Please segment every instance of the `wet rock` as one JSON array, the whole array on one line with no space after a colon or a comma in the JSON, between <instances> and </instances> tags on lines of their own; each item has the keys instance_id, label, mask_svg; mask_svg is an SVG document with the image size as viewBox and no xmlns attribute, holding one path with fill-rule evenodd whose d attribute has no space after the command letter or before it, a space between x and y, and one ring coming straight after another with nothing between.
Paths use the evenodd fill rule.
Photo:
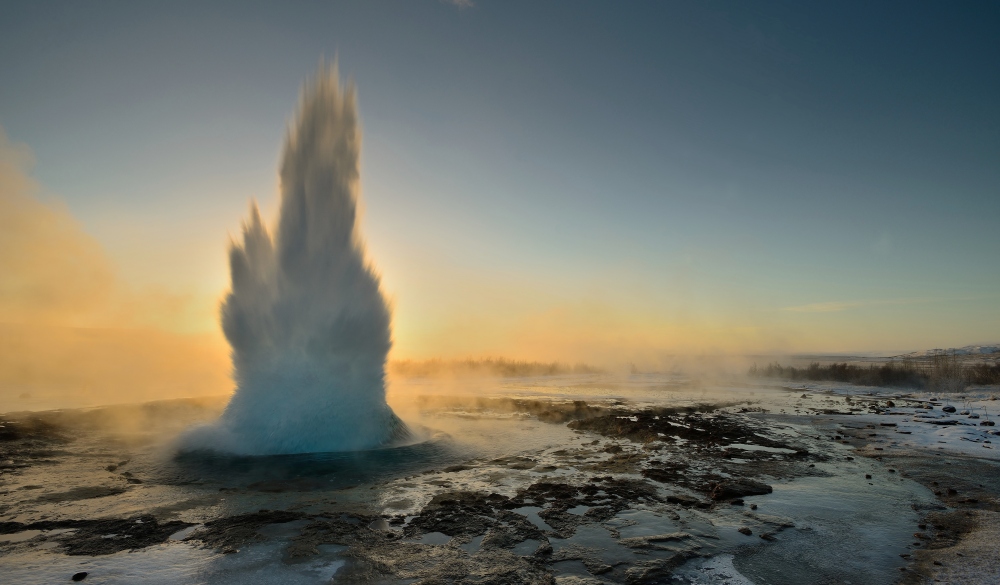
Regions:
<instances>
[{"instance_id":1,"label":"wet rock","mask_svg":"<svg viewBox=\"0 0 1000 585\"><path fill-rule=\"evenodd\" d=\"M581 466L580 470L606 473L634 473L638 467L648 457L644 454L640 453L617 453L607 460L587 465Z\"/></svg>"},{"instance_id":2,"label":"wet rock","mask_svg":"<svg viewBox=\"0 0 1000 585\"><path fill-rule=\"evenodd\" d=\"M537 565L531 557L525 558L501 549L484 550L471 555L460 549L444 546L435 546L396 542L374 542L351 548L352 563L337 572L337 580L349 583L363 583L392 581L415 582L428 585L483 585L487 584L504 585L554 585L555 579L542 567Z\"/></svg>"},{"instance_id":3,"label":"wet rock","mask_svg":"<svg viewBox=\"0 0 1000 585\"><path fill-rule=\"evenodd\" d=\"M258 530L266 525L290 522L304 518L302 514L294 512L282 511L260 510L259 512L238 515L205 522L204 527L184 540L199 541L212 548L223 551L230 549L234 551L244 544L264 540Z\"/></svg>"},{"instance_id":4,"label":"wet rock","mask_svg":"<svg viewBox=\"0 0 1000 585\"><path fill-rule=\"evenodd\" d=\"M606 582L592 577L585 577L574 575L562 575L555 578L555 585L606 585Z\"/></svg>"},{"instance_id":5,"label":"wet rock","mask_svg":"<svg viewBox=\"0 0 1000 585\"><path fill-rule=\"evenodd\" d=\"M89 573L85 571L81 572L79 572L72 575L71 580L75 582L83 581L88 575Z\"/></svg>"},{"instance_id":6,"label":"wet rock","mask_svg":"<svg viewBox=\"0 0 1000 585\"><path fill-rule=\"evenodd\" d=\"M419 533L440 532L449 536L480 536L496 524L494 506L507 506L509 499L498 494L487 494L479 492L456 491L438 494L426 505L419 515L410 522L405 531L409 537Z\"/></svg>"},{"instance_id":7,"label":"wet rock","mask_svg":"<svg viewBox=\"0 0 1000 585\"><path fill-rule=\"evenodd\" d=\"M749 528L744 526L738 529L738 532L747 536L751 536L753 531Z\"/></svg>"},{"instance_id":8,"label":"wet rock","mask_svg":"<svg viewBox=\"0 0 1000 585\"><path fill-rule=\"evenodd\" d=\"M950 406L946 406L942 407L942 411L948 413L955 413L957 409L953 406L948 405Z\"/></svg>"},{"instance_id":9,"label":"wet rock","mask_svg":"<svg viewBox=\"0 0 1000 585\"><path fill-rule=\"evenodd\" d=\"M740 478L738 479L728 480L715 484L711 489L709 494L712 499L717 501L738 498L742 498L746 496L761 495L772 493L773 489L771 486L758 481L746 478Z\"/></svg>"},{"instance_id":10,"label":"wet rock","mask_svg":"<svg viewBox=\"0 0 1000 585\"><path fill-rule=\"evenodd\" d=\"M673 495L667 496L666 501L670 503L678 504L687 507L708 507L709 504L697 498L683 494L677 494Z\"/></svg>"},{"instance_id":11,"label":"wet rock","mask_svg":"<svg viewBox=\"0 0 1000 585\"><path fill-rule=\"evenodd\" d=\"M28 524L4 523L0 532L17 532L23 530L46 530L72 528L74 532L54 537L54 540L63 545L65 554L76 555L97 556L111 554L126 550L137 550L165 542L174 533L193 524L179 521L160 523L152 515L144 515L136 517L119 519L43 521Z\"/></svg>"},{"instance_id":12,"label":"wet rock","mask_svg":"<svg viewBox=\"0 0 1000 585\"><path fill-rule=\"evenodd\" d=\"M572 560L579 560L591 575L599 575L607 573L613 570L613 567L601 561L600 556L601 550L597 548L582 546L578 544L572 544L560 550L551 556L548 562L558 562Z\"/></svg>"},{"instance_id":13,"label":"wet rock","mask_svg":"<svg viewBox=\"0 0 1000 585\"><path fill-rule=\"evenodd\" d=\"M682 541L692 538L690 534L682 532L675 532L673 533L625 538L619 540L618 543L622 546L635 549L650 549L673 550L672 548L662 546L662 543Z\"/></svg>"},{"instance_id":14,"label":"wet rock","mask_svg":"<svg viewBox=\"0 0 1000 585\"><path fill-rule=\"evenodd\" d=\"M81 486L62 492L40 495L36 501L44 503L55 503L68 502L99 498L117 495L127 492L127 488L116 486Z\"/></svg>"},{"instance_id":15,"label":"wet rock","mask_svg":"<svg viewBox=\"0 0 1000 585\"><path fill-rule=\"evenodd\" d=\"M389 524L384 518L378 517L371 522L368 527L373 530L380 531L387 531L391 529Z\"/></svg>"},{"instance_id":16,"label":"wet rock","mask_svg":"<svg viewBox=\"0 0 1000 585\"><path fill-rule=\"evenodd\" d=\"M585 568L593 575L601 575L609 572L613 570L613 567L609 565L601 563L589 563L586 561L584 561Z\"/></svg>"},{"instance_id":17,"label":"wet rock","mask_svg":"<svg viewBox=\"0 0 1000 585\"><path fill-rule=\"evenodd\" d=\"M509 511L500 511L497 516L497 523L488 531L481 544L482 549L499 548L511 548L518 544L527 540L548 541L547 537L543 534L541 530L529 521L525 516Z\"/></svg>"},{"instance_id":18,"label":"wet rock","mask_svg":"<svg viewBox=\"0 0 1000 585\"><path fill-rule=\"evenodd\" d=\"M630 584L666 582L672 575L672 571L697 554L688 551L686 552L679 552L668 558L642 562L638 563L634 566L626 570L625 575L626 582Z\"/></svg>"},{"instance_id":19,"label":"wet rock","mask_svg":"<svg viewBox=\"0 0 1000 585\"><path fill-rule=\"evenodd\" d=\"M292 558L306 557L319 554L318 545L331 544L346 546L351 546L360 543L376 542L385 537L386 533L369 528L372 519L343 514L338 517L332 518L315 519L304 527L292 541L287 550L287 554Z\"/></svg>"}]
</instances>

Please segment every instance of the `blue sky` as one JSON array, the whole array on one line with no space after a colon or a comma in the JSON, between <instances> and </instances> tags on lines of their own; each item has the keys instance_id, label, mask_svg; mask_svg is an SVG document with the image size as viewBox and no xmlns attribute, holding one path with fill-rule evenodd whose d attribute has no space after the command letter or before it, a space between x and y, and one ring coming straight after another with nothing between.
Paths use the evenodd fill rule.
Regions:
<instances>
[{"instance_id":1,"label":"blue sky","mask_svg":"<svg viewBox=\"0 0 1000 585\"><path fill-rule=\"evenodd\" d=\"M363 181L368 246L396 303L397 349L403 355L502 353L562 358L620 347L671 352L720 350L889 351L1000 340L1000 109L1000 10L992 3L882 2L475 2L471 5L412 0L401 2L195 3L9 3L0 25L0 123L10 139L34 151L33 177L64 202L134 287L157 286L197 298L209 315L226 284L225 247L253 197L274 212L278 151L301 84L326 56L357 82L364 134ZM581 344L550 330L589 323Z\"/></svg>"}]
</instances>

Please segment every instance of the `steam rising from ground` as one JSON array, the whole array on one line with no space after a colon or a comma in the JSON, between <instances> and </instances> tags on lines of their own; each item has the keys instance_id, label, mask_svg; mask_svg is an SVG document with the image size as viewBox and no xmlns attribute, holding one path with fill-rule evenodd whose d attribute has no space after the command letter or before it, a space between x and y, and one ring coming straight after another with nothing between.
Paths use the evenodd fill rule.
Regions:
<instances>
[{"instance_id":1,"label":"steam rising from ground","mask_svg":"<svg viewBox=\"0 0 1000 585\"><path fill-rule=\"evenodd\" d=\"M274 237L269 234L255 205L244 227L242 244L234 242L230 251L232 289L222 307L222 327L231 345L237 389L217 426L201 429L189 437L189 444L249 454L293 453L366 449L381 445L407 432L385 401L385 362L391 345L390 310L380 288L380 279L367 261L357 230L360 137L353 86L340 88L336 70L323 72L305 87L296 120L286 139L282 163L280 216Z\"/></svg>"}]
</instances>

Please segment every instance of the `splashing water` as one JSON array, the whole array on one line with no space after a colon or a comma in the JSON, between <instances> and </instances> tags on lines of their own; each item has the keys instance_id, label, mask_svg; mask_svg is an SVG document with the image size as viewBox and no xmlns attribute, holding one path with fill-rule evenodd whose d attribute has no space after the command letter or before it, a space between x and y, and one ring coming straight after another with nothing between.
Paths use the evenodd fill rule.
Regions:
<instances>
[{"instance_id":1,"label":"splashing water","mask_svg":"<svg viewBox=\"0 0 1000 585\"><path fill-rule=\"evenodd\" d=\"M243 229L243 243L233 242L230 251L232 289L222 306L222 327L231 346L237 390L217 424L192 430L182 442L186 449L206 448L244 454L269 454L356 450L376 447L406 436L409 432L385 402L385 362L391 345L390 310L380 288L379 277L367 260L357 229L360 136L354 86L340 87L336 68L324 70L304 88L296 118L286 138L281 167L281 206L275 236L270 236L255 204Z\"/></svg>"}]
</instances>

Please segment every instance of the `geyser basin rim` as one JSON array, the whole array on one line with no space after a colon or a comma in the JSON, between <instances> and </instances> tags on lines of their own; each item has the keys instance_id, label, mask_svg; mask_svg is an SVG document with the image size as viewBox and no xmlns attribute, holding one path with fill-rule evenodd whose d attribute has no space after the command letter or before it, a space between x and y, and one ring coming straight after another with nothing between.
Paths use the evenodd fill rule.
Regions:
<instances>
[{"instance_id":1,"label":"geyser basin rim","mask_svg":"<svg viewBox=\"0 0 1000 585\"><path fill-rule=\"evenodd\" d=\"M407 423L408 435L404 439L366 449L354 449L319 451L307 451L292 453L252 454L240 453L227 450L214 449L210 447L184 448L178 449L176 459L200 458L213 459L259 461L268 459L279 460L290 460L294 458L305 460L315 460L341 458L353 455L360 455L395 451L448 439L450 435L442 431L432 429L416 423Z\"/></svg>"}]
</instances>

